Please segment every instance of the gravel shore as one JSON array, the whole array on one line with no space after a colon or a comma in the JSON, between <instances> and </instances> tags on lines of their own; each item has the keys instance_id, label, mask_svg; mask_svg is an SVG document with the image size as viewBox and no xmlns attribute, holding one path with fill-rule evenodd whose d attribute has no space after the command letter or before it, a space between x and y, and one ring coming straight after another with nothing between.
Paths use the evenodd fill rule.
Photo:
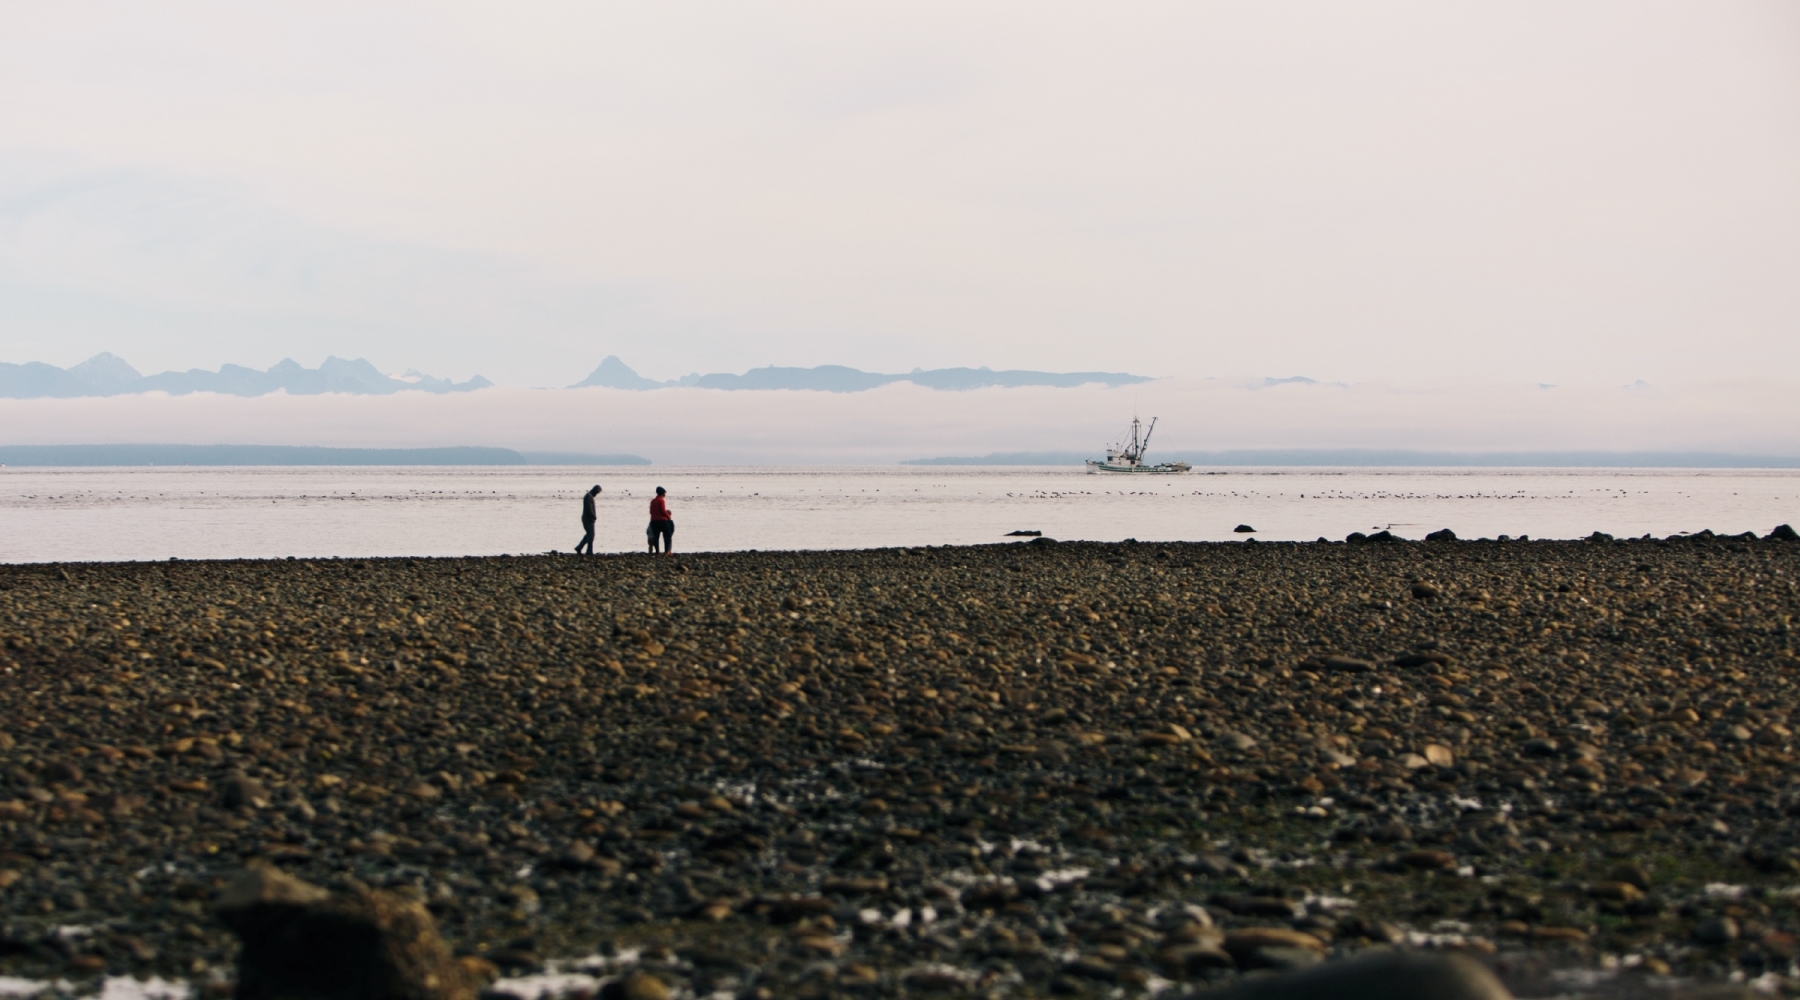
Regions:
<instances>
[{"instance_id":1,"label":"gravel shore","mask_svg":"<svg viewBox=\"0 0 1800 1000\"><path fill-rule=\"evenodd\" d=\"M0 569L0 976L90 982L104 975L183 977L226 990L236 947L210 908L228 877L259 858L321 886L381 886L425 901L452 947L505 988L589 987L632 969L683 996L1104 995L1144 988L1184 993L1378 944L1461 949L1497 966L1516 989L1686 977L1787 988L1800 941L1800 795L1793 726L1800 542L1705 535L1660 541L1021 544L825 553L32 565Z\"/></svg>"}]
</instances>

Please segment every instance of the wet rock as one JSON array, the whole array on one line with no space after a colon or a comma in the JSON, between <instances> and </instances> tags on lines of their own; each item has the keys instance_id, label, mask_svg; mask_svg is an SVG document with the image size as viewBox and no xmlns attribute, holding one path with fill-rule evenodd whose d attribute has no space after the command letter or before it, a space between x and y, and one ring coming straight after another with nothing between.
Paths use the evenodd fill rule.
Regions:
<instances>
[{"instance_id":1,"label":"wet rock","mask_svg":"<svg viewBox=\"0 0 1800 1000\"><path fill-rule=\"evenodd\" d=\"M1257 530L1246 524L1239 524L1233 529L1234 533L1253 533Z\"/></svg>"},{"instance_id":2,"label":"wet rock","mask_svg":"<svg viewBox=\"0 0 1800 1000\"><path fill-rule=\"evenodd\" d=\"M1412 668L1429 665L1450 666L1455 662L1448 654L1436 651L1417 651L1398 656L1393 660L1396 666L1407 668Z\"/></svg>"},{"instance_id":3,"label":"wet rock","mask_svg":"<svg viewBox=\"0 0 1800 1000\"><path fill-rule=\"evenodd\" d=\"M1457 541L1457 535L1450 529L1446 528L1428 533L1425 537L1425 541L1430 542L1450 542Z\"/></svg>"},{"instance_id":4,"label":"wet rock","mask_svg":"<svg viewBox=\"0 0 1800 1000\"><path fill-rule=\"evenodd\" d=\"M1236 968L1236 962L1229 952L1215 944L1204 944L1197 943L1170 946L1157 953L1157 962L1172 975L1183 976L1201 976L1211 971Z\"/></svg>"},{"instance_id":5,"label":"wet rock","mask_svg":"<svg viewBox=\"0 0 1800 1000\"><path fill-rule=\"evenodd\" d=\"M1244 867L1228 855L1211 852L1197 855L1192 867L1198 873L1214 877L1236 876L1240 877L1246 873Z\"/></svg>"},{"instance_id":6,"label":"wet rock","mask_svg":"<svg viewBox=\"0 0 1800 1000\"><path fill-rule=\"evenodd\" d=\"M330 900L330 891L269 867L252 867L235 876L216 901L215 907L222 919L230 921L261 915L264 909L301 908Z\"/></svg>"},{"instance_id":7,"label":"wet rock","mask_svg":"<svg viewBox=\"0 0 1800 1000\"><path fill-rule=\"evenodd\" d=\"M1510 1000L1511 994L1490 971L1474 960L1456 953L1428 952L1376 952L1313 966L1304 970L1247 981L1209 996L1222 1000L1428 1000Z\"/></svg>"},{"instance_id":8,"label":"wet rock","mask_svg":"<svg viewBox=\"0 0 1800 1000\"><path fill-rule=\"evenodd\" d=\"M1300 931L1277 927L1255 927L1228 931L1221 945L1241 966L1257 961L1257 953L1263 949L1301 949L1323 954L1326 945L1317 937Z\"/></svg>"},{"instance_id":9,"label":"wet rock","mask_svg":"<svg viewBox=\"0 0 1800 1000\"><path fill-rule=\"evenodd\" d=\"M1605 876L1607 881L1625 883L1647 892L1651 887L1651 880L1647 868L1639 862L1627 860L1618 862L1607 869Z\"/></svg>"},{"instance_id":10,"label":"wet rock","mask_svg":"<svg viewBox=\"0 0 1800 1000\"><path fill-rule=\"evenodd\" d=\"M602 1000L668 1000L673 995L669 985L655 975L645 972L632 972L608 984L601 992Z\"/></svg>"},{"instance_id":11,"label":"wet rock","mask_svg":"<svg viewBox=\"0 0 1800 1000\"><path fill-rule=\"evenodd\" d=\"M1286 919L1297 919L1304 914L1304 908L1289 900L1280 897L1258 896L1222 896L1215 901L1235 914L1246 916L1280 917Z\"/></svg>"},{"instance_id":12,"label":"wet rock","mask_svg":"<svg viewBox=\"0 0 1800 1000\"><path fill-rule=\"evenodd\" d=\"M1413 832L1410 826L1402 822L1396 820L1381 825L1372 832L1371 838L1378 843L1393 843L1403 841L1409 841L1413 839Z\"/></svg>"},{"instance_id":13,"label":"wet rock","mask_svg":"<svg viewBox=\"0 0 1800 1000\"><path fill-rule=\"evenodd\" d=\"M1378 944L1401 944L1405 939L1405 932L1397 925L1389 921L1377 920L1359 916L1351 916L1341 923L1338 929L1341 935L1349 937L1361 937Z\"/></svg>"},{"instance_id":14,"label":"wet rock","mask_svg":"<svg viewBox=\"0 0 1800 1000\"><path fill-rule=\"evenodd\" d=\"M1722 945L1738 939L1741 933L1739 923L1731 916L1718 915L1704 918L1696 927L1694 933L1695 940L1708 945Z\"/></svg>"},{"instance_id":15,"label":"wet rock","mask_svg":"<svg viewBox=\"0 0 1800 1000\"><path fill-rule=\"evenodd\" d=\"M1396 860L1401 867L1418 870L1451 870L1457 867L1456 857L1449 852L1440 850L1415 850L1402 853Z\"/></svg>"},{"instance_id":16,"label":"wet rock","mask_svg":"<svg viewBox=\"0 0 1800 1000\"><path fill-rule=\"evenodd\" d=\"M1774 528L1767 537L1768 539L1789 542L1800 541L1800 535L1793 527L1784 523Z\"/></svg>"},{"instance_id":17,"label":"wet rock","mask_svg":"<svg viewBox=\"0 0 1800 1000\"><path fill-rule=\"evenodd\" d=\"M558 860L563 866L576 869L588 867L594 863L597 853L592 845L583 841L574 841L565 848Z\"/></svg>"},{"instance_id":18,"label":"wet rock","mask_svg":"<svg viewBox=\"0 0 1800 1000\"><path fill-rule=\"evenodd\" d=\"M1642 899L1644 895L1643 890L1631 882L1621 881L1605 881L1595 884L1590 890L1590 895L1598 899L1624 903L1631 903Z\"/></svg>"},{"instance_id":19,"label":"wet rock","mask_svg":"<svg viewBox=\"0 0 1800 1000\"><path fill-rule=\"evenodd\" d=\"M1782 846L1752 846L1745 851L1743 856L1745 861L1764 873L1800 874L1800 858Z\"/></svg>"},{"instance_id":20,"label":"wet rock","mask_svg":"<svg viewBox=\"0 0 1800 1000\"><path fill-rule=\"evenodd\" d=\"M1101 957L1093 955L1079 957L1065 966L1065 971L1078 977L1106 982L1117 981L1120 972L1112 963Z\"/></svg>"},{"instance_id":21,"label":"wet rock","mask_svg":"<svg viewBox=\"0 0 1800 1000\"><path fill-rule=\"evenodd\" d=\"M236 996L242 1000L293 1000L338 997L378 1000L471 1000L476 986L467 968L454 961L430 914L420 904L380 891L362 891L342 897L269 868L252 868L235 877L218 899L216 913L242 943Z\"/></svg>"},{"instance_id":22,"label":"wet rock","mask_svg":"<svg viewBox=\"0 0 1800 1000\"><path fill-rule=\"evenodd\" d=\"M269 798L261 782L240 773L234 773L221 783L221 800L227 808L247 807L261 809L269 807Z\"/></svg>"},{"instance_id":23,"label":"wet rock","mask_svg":"<svg viewBox=\"0 0 1800 1000\"><path fill-rule=\"evenodd\" d=\"M1190 945L1202 945L1208 947L1219 947L1224 939L1224 932L1211 924L1206 911L1200 910L1201 920L1192 920L1171 931L1164 939L1171 944Z\"/></svg>"},{"instance_id":24,"label":"wet rock","mask_svg":"<svg viewBox=\"0 0 1800 1000\"><path fill-rule=\"evenodd\" d=\"M1242 963L1243 967L1249 969L1288 970L1305 968L1323 962L1325 957L1322 951L1306 947L1264 946L1255 949L1246 956Z\"/></svg>"},{"instance_id":25,"label":"wet rock","mask_svg":"<svg viewBox=\"0 0 1800 1000\"><path fill-rule=\"evenodd\" d=\"M432 782L417 782L407 786L404 790L405 794L424 802L434 801L442 797L444 791Z\"/></svg>"},{"instance_id":26,"label":"wet rock","mask_svg":"<svg viewBox=\"0 0 1800 1000\"><path fill-rule=\"evenodd\" d=\"M1373 671L1374 665L1368 661L1352 657L1335 655L1324 658L1323 665L1327 670L1355 673L1367 673Z\"/></svg>"},{"instance_id":27,"label":"wet rock","mask_svg":"<svg viewBox=\"0 0 1800 1000\"><path fill-rule=\"evenodd\" d=\"M542 963L541 957L533 950L529 942L522 942L516 946L497 949L488 952L484 957L486 961L508 974L521 974L530 972L540 967Z\"/></svg>"}]
</instances>

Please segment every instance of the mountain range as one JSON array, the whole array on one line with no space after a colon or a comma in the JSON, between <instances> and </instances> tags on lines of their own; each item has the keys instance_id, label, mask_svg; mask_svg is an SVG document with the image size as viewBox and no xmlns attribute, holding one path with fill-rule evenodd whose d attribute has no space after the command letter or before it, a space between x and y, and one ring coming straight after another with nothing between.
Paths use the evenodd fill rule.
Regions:
<instances>
[{"instance_id":1,"label":"mountain range","mask_svg":"<svg viewBox=\"0 0 1800 1000\"><path fill-rule=\"evenodd\" d=\"M928 370L917 368L906 374L872 373L844 366L830 365L807 368L768 366L740 374L693 374L662 382L640 376L616 356L608 356L587 378L569 388L601 387L632 390L647 390L670 387L690 387L735 390L803 390L837 392L858 392L901 381L939 390L965 390L988 387L1044 386L1071 387L1094 383L1117 386L1151 381L1150 377L1122 373L1100 372L1055 373L1021 370L994 371L988 368L952 368Z\"/></svg>"},{"instance_id":2,"label":"mountain range","mask_svg":"<svg viewBox=\"0 0 1800 1000\"><path fill-rule=\"evenodd\" d=\"M205 392L254 397L280 391L297 396L332 393L385 394L414 390L436 393L466 392L494 385L479 374L463 382L431 377L412 369L400 376L385 375L366 359L327 358L317 369L309 369L288 358L264 371L228 363L216 371L197 369L143 375L117 355L102 353L66 369L40 362L0 363L0 398L65 398L121 395L160 391L175 395ZM616 356L608 356L587 378L569 388L600 387L633 390L685 387L731 390L803 390L841 393L858 392L897 382L909 382L932 389L957 391L989 387L1074 387L1089 384L1120 386L1150 381L1150 377L1116 372L1049 372L979 368L916 369L906 374L875 373L835 364L809 368L768 366L743 373L692 374L663 382L641 376Z\"/></svg>"},{"instance_id":3,"label":"mountain range","mask_svg":"<svg viewBox=\"0 0 1800 1000\"><path fill-rule=\"evenodd\" d=\"M297 396L329 393L384 394L413 390L440 393L473 391L494 384L478 375L462 383L431 377L411 369L400 377L385 375L365 359L327 358L317 369L309 369L288 358L264 371L228 364L215 371L194 368L184 372L171 371L145 376L116 355L104 352L66 369L39 362L20 364L0 363L0 398L65 398L120 395L160 391L176 395L205 392L254 397L282 390Z\"/></svg>"}]
</instances>

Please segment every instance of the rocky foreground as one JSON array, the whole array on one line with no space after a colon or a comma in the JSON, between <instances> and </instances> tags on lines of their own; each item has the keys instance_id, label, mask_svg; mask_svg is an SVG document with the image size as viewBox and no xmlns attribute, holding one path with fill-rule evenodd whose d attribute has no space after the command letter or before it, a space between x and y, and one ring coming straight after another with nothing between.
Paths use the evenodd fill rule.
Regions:
<instances>
[{"instance_id":1,"label":"rocky foreground","mask_svg":"<svg viewBox=\"0 0 1800 1000\"><path fill-rule=\"evenodd\" d=\"M1800 782L1793 729L1800 542L1750 537L1580 542L1053 544L826 553L0 566L0 976L90 983L104 975L184 977L227 993L240 954L215 905L245 866L274 867L341 895L422 904L470 975L521 993L561 982L635 996L1108 995L1142 989L1185 993L1380 945L1460 950L1483 959L1524 996L1578 985L1743 980L1789 989L1800 938ZM533 979L553 959L592 978Z\"/></svg>"}]
</instances>

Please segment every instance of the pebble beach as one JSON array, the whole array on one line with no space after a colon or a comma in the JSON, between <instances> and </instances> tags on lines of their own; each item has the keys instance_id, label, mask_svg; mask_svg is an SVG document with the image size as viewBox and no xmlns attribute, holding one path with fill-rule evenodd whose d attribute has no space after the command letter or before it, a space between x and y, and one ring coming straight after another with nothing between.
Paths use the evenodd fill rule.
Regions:
<instances>
[{"instance_id":1,"label":"pebble beach","mask_svg":"<svg viewBox=\"0 0 1800 1000\"><path fill-rule=\"evenodd\" d=\"M213 907L245 866L274 868L335 892L381 890L426 908L462 967L494 994L712 997L1188 995L1377 948L1453 950L1493 967L1518 997L1726 984L1800 993L1800 780L1795 731L1800 540L1775 534L1569 541L1054 543L822 552L0 565L0 978L94 992L105 977L180 979L205 995L230 995L239 948Z\"/></svg>"}]
</instances>

